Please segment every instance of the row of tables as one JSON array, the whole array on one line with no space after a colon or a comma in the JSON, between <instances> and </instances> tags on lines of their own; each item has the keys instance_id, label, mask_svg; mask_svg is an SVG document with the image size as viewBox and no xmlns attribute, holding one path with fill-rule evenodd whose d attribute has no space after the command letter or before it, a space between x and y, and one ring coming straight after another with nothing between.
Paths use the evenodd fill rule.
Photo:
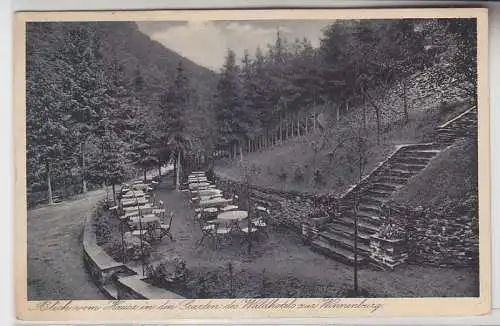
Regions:
<instances>
[{"instance_id":1,"label":"row of tables","mask_svg":"<svg viewBox=\"0 0 500 326\"><path fill-rule=\"evenodd\" d=\"M160 219L165 213L165 209L160 201L155 207L155 204L152 200L151 195L153 188L158 182L152 180L151 184L145 184L140 181L136 181L131 185L124 184L121 189L120 210L123 213L118 217L123 221L127 221L130 228L135 231L141 228L146 230L148 227L161 228L161 223Z\"/></svg>"},{"instance_id":2,"label":"row of tables","mask_svg":"<svg viewBox=\"0 0 500 326\"><path fill-rule=\"evenodd\" d=\"M224 198L222 190L215 188L217 187L209 182L204 172L198 171L194 171L188 177L188 187L192 195L192 201L199 209L199 211L212 212L218 212L217 220L224 222L239 221L248 217L248 211L238 210L238 206L231 204L234 198Z\"/></svg>"}]
</instances>

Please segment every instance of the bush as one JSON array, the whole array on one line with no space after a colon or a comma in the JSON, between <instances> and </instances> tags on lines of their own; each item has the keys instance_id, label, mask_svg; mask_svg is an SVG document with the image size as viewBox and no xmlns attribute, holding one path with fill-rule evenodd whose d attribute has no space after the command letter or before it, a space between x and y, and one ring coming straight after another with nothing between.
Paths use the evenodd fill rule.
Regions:
<instances>
[{"instance_id":1,"label":"bush","mask_svg":"<svg viewBox=\"0 0 500 326\"><path fill-rule=\"evenodd\" d=\"M105 217L101 217L96 221L95 228L97 245L101 245L110 241L112 232L111 228L109 224L109 223Z\"/></svg>"},{"instance_id":2,"label":"bush","mask_svg":"<svg viewBox=\"0 0 500 326\"><path fill-rule=\"evenodd\" d=\"M123 237L127 259L136 260L141 259L144 255L144 257L148 257L151 252L151 245L146 241L142 239L142 249L141 246L141 241L137 236L133 236L131 232L126 232Z\"/></svg>"},{"instance_id":3,"label":"bush","mask_svg":"<svg viewBox=\"0 0 500 326\"><path fill-rule=\"evenodd\" d=\"M315 184L322 184L323 182L323 177L320 169L316 169L313 175L313 180Z\"/></svg>"},{"instance_id":4,"label":"bush","mask_svg":"<svg viewBox=\"0 0 500 326\"><path fill-rule=\"evenodd\" d=\"M377 236L384 239L391 240L396 240L403 239L406 237L406 233L404 229L401 227L394 224L386 223L385 223L381 225L379 230L376 235Z\"/></svg>"},{"instance_id":5,"label":"bush","mask_svg":"<svg viewBox=\"0 0 500 326\"><path fill-rule=\"evenodd\" d=\"M294 181L297 182L302 182L304 179L304 174L300 166L298 166L295 168L294 177Z\"/></svg>"},{"instance_id":6,"label":"bush","mask_svg":"<svg viewBox=\"0 0 500 326\"><path fill-rule=\"evenodd\" d=\"M148 278L156 284L163 285L175 282L184 281L187 273L186 263L184 259L177 255L173 255L175 256L167 257L160 261L147 266L146 270Z\"/></svg>"},{"instance_id":7,"label":"bush","mask_svg":"<svg viewBox=\"0 0 500 326\"><path fill-rule=\"evenodd\" d=\"M283 169L285 168L281 167L280 171L278 175L278 176L281 181L285 181L287 178L287 172Z\"/></svg>"}]
</instances>

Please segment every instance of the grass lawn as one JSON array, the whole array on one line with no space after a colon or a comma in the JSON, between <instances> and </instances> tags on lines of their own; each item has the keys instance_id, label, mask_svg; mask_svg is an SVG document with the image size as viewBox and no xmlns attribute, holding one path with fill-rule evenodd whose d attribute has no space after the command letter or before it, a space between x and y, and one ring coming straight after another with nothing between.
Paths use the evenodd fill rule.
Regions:
<instances>
[{"instance_id":1,"label":"grass lawn","mask_svg":"<svg viewBox=\"0 0 500 326\"><path fill-rule=\"evenodd\" d=\"M450 203L457 203L471 197L477 196L478 190L478 168L477 145L476 140L466 139L455 143L444 151L432 161L427 168L420 173L418 177L410 179L409 183L402 188L393 198L395 202L408 206L413 207L421 205L426 207L438 209L444 205Z\"/></svg>"},{"instance_id":2,"label":"grass lawn","mask_svg":"<svg viewBox=\"0 0 500 326\"><path fill-rule=\"evenodd\" d=\"M159 244L154 246L151 260L158 260L167 255L179 255L185 259L189 271L186 286L180 290L186 297L194 298L295 297L332 297L343 296L351 289L353 280L353 268L311 251L308 246L304 245L299 235L287 229L270 229L269 238L262 237L254 246L250 255L247 254L247 244L241 244L238 236L216 248L208 239L200 246L196 245L202 236L198 224L193 221L193 210L188 205L187 194L173 191L170 182L164 182L158 191L159 198L164 201L167 209L176 212L172 227L174 242L166 238ZM478 295L478 277L476 268L452 269L408 265L398 268L392 272L376 270L368 267L362 268L359 272L360 287L371 297L429 297L452 296L464 297ZM135 269L140 271L140 263L134 262ZM229 272L229 265L231 265L233 277Z\"/></svg>"}]
</instances>

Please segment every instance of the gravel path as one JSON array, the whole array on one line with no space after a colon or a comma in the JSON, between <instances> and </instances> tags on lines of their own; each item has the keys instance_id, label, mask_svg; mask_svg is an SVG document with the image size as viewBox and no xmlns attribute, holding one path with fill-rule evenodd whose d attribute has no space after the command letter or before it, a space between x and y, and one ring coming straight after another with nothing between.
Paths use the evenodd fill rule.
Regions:
<instances>
[{"instance_id":1,"label":"gravel path","mask_svg":"<svg viewBox=\"0 0 500 326\"><path fill-rule=\"evenodd\" d=\"M105 194L103 190L89 192L86 198L63 202L52 206L46 206L28 211L28 300L67 300L71 299L86 300L97 300L105 298L92 281L83 266L81 237L84 220L86 215Z\"/></svg>"}]
</instances>

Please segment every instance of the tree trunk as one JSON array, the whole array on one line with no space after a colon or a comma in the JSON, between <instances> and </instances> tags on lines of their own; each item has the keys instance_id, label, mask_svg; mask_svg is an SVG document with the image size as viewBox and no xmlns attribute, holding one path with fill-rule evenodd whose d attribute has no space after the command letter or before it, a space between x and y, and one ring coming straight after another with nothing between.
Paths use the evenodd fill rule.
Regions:
<instances>
[{"instance_id":1,"label":"tree trunk","mask_svg":"<svg viewBox=\"0 0 500 326\"><path fill-rule=\"evenodd\" d=\"M357 198L358 196L357 191L355 191L354 196L354 203L355 205L354 210L355 214L354 219L354 260L353 276L354 284L353 283L354 291L355 295L358 296L358 238L357 240L358 234L358 202Z\"/></svg>"},{"instance_id":2,"label":"tree trunk","mask_svg":"<svg viewBox=\"0 0 500 326\"><path fill-rule=\"evenodd\" d=\"M313 133L316 133L316 127L317 129L316 124L316 116L315 112L312 112L313 118Z\"/></svg>"},{"instance_id":3,"label":"tree trunk","mask_svg":"<svg viewBox=\"0 0 500 326\"><path fill-rule=\"evenodd\" d=\"M287 141L289 138L289 122L287 118L285 118L285 125L286 131L286 135L285 136Z\"/></svg>"},{"instance_id":4,"label":"tree trunk","mask_svg":"<svg viewBox=\"0 0 500 326\"><path fill-rule=\"evenodd\" d=\"M243 162L243 151L241 141L240 143L240 150L239 148L240 152L240 161Z\"/></svg>"},{"instance_id":5,"label":"tree trunk","mask_svg":"<svg viewBox=\"0 0 500 326\"><path fill-rule=\"evenodd\" d=\"M365 96L368 100L374 109L375 110L377 126L377 144L380 144L381 128L380 113L380 109L376 104L375 102L368 93L364 92L363 92Z\"/></svg>"},{"instance_id":6,"label":"tree trunk","mask_svg":"<svg viewBox=\"0 0 500 326\"><path fill-rule=\"evenodd\" d=\"M177 175L177 159L174 159L173 166L174 164L173 177L173 181L174 185L176 185Z\"/></svg>"},{"instance_id":7,"label":"tree trunk","mask_svg":"<svg viewBox=\"0 0 500 326\"><path fill-rule=\"evenodd\" d=\"M280 129L279 142L282 143L283 143L284 139L285 132L284 127L284 120L281 120L280 123Z\"/></svg>"},{"instance_id":8,"label":"tree trunk","mask_svg":"<svg viewBox=\"0 0 500 326\"><path fill-rule=\"evenodd\" d=\"M48 204L51 205L54 203L53 200L52 186L51 179L51 173L50 164L49 162L46 166L47 170L47 180L48 198Z\"/></svg>"},{"instance_id":9,"label":"tree trunk","mask_svg":"<svg viewBox=\"0 0 500 326\"><path fill-rule=\"evenodd\" d=\"M87 182L85 178L86 173L85 156L85 144L83 143L81 143L82 159L82 192L85 194L87 191Z\"/></svg>"},{"instance_id":10,"label":"tree trunk","mask_svg":"<svg viewBox=\"0 0 500 326\"><path fill-rule=\"evenodd\" d=\"M250 153L251 152L251 148L250 145L251 147L251 142L250 138L248 138L247 145L247 153Z\"/></svg>"},{"instance_id":11,"label":"tree trunk","mask_svg":"<svg viewBox=\"0 0 500 326\"><path fill-rule=\"evenodd\" d=\"M113 182L112 186L113 202L116 207L116 194L115 185Z\"/></svg>"},{"instance_id":12,"label":"tree trunk","mask_svg":"<svg viewBox=\"0 0 500 326\"><path fill-rule=\"evenodd\" d=\"M339 122L340 118L340 105L337 105L336 115L336 119L337 123Z\"/></svg>"},{"instance_id":13,"label":"tree trunk","mask_svg":"<svg viewBox=\"0 0 500 326\"><path fill-rule=\"evenodd\" d=\"M147 182L147 170L145 167L143 170L143 176L144 184L148 183Z\"/></svg>"},{"instance_id":14,"label":"tree trunk","mask_svg":"<svg viewBox=\"0 0 500 326\"><path fill-rule=\"evenodd\" d=\"M305 135L309 134L308 133L308 116L306 112L305 117Z\"/></svg>"},{"instance_id":15,"label":"tree trunk","mask_svg":"<svg viewBox=\"0 0 500 326\"><path fill-rule=\"evenodd\" d=\"M180 151L178 151L177 156L177 164L176 171L177 169L176 178L176 190L179 191L180 189L180 172L181 162L180 164L181 155Z\"/></svg>"},{"instance_id":16,"label":"tree trunk","mask_svg":"<svg viewBox=\"0 0 500 326\"><path fill-rule=\"evenodd\" d=\"M298 137L302 136L300 134L300 120L298 115L297 118L297 135Z\"/></svg>"},{"instance_id":17,"label":"tree trunk","mask_svg":"<svg viewBox=\"0 0 500 326\"><path fill-rule=\"evenodd\" d=\"M158 166L158 176L161 177L161 167L162 165L159 161Z\"/></svg>"},{"instance_id":18,"label":"tree trunk","mask_svg":"<svg viewBox=\"0 0 500 326\"><path fill-rule=\"evenodd\" d=\"M403 100L404 118L404 122L406 125L409 121L408 107L407 98L407 84L404 80L402 83L403 93Z\"/></svg>"}]
</instances>

